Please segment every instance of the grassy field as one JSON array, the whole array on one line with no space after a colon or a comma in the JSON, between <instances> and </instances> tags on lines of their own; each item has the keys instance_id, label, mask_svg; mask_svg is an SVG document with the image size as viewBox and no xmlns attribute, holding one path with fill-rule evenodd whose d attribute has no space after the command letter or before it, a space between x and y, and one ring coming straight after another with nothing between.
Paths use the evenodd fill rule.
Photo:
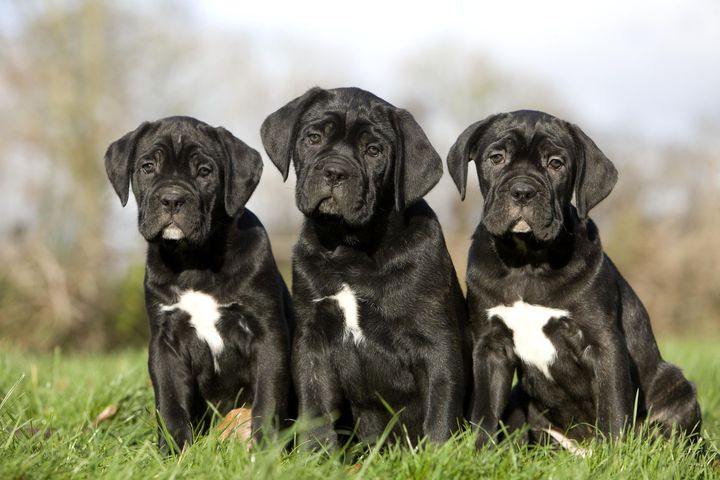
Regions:
<instances>
[{"instance_id":1,"label":"grassy field","mask_svg":"<svg viewBox=\"0 0 720 480\"><path fill-rule=\"evenodd\" d=\"M679 441L647 440L630 437L614 445L598 442L587 445L594 451L590 457L582 458L551 448L527 448L507 442L493 449L475 453L471 436L465 432L443 446L422 445L416 448L357 449L344 455L285 453L279 445L270 445L250 453L239 442L221 442L214 431L205 436L180 456L164 458L156 450L151 388L146 369L146 351L134 351L109 355L76 356L58 353L40 357L16 353L6 344L0 364L0 478L220 478L236 477L271 478L508 478L519 479L556 478L631 479L650 478L720 478L720 462L715 459L720 443L720 349L714 341L674 341L662 343L664 357L680 365L697 386L704 415L704 449L691 448ZM118 405L118 413L95 428L92 421L107 405Z\"/></svg>"}]
</instances>

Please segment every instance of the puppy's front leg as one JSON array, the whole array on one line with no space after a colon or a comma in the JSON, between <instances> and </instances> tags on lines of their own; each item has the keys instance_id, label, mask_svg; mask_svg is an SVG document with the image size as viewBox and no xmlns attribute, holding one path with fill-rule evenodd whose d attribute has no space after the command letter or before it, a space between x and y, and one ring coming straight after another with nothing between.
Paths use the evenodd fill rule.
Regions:
<instances>
[{"instance_id":1,"label":"puppy's front leg","mask_svg":"<svg viewBox=\"0 0 720 480\"><path fill-rule=\"evenodd\" d=\"M471 423L478 426L477 448L481 448L489 441L493 441L497 432L500 419L508 404L512 385L513 375L516 368L516 361L512 348L512 339L508 335L506 327L487 318L483 308L476 300L475 296L470 292L468 298L470 309L470 316L474 331L473 362L473 391L470 418Z\"/></svg>"},{"instance_id":2,"label":"puppy's front leg","mask_svg":"<svg viewBox=\"0 0 720 480\"><path fill-rule=\"evenodd\" d=\"M305 448L312 449L324 446L329 449L335 449L338 445L338 438L334 428L334 422L341 405L340 393L335 380L335 375L330 366L330 359L324 354L322 346L317 343L318 338L301 331L295 339L293 351L293 375L299 399L299 418L310 423L312 427L307 434L300 436Z\"/></svg>"},{"instance_id":3,"label":"puppy's front leg","mask_svg":"<svg viewBox=\"0 0 720 480\"><path fill-rule=\"evenodd\" d=\"M512 384L512 378L515 368L513 363L502 350L488 344L487 339L481 339L475 347L473 353L474 402L472 409L470 421L480 427L476 443L477 448L481 448L489 441L494 439L498 429L500 418L508 403Z\"/></svg>"},{"instance_id":4,"label":"puppy's front leg","mask_svg":"<svg viewBox=\"0 0 720 480\"><path fill-rule=\"evenodd\" d=\"M462 360L459 356L461 351L459 345L453 345L445 344L442 353L436 350L434 354L425 359L425 380L427 387L425 391L425 416L423 424L423 432L432 442L444 442L448 440L454 431L458 430L463 416L463 406L465 390Z\"/></svg>"},{"instance_id":5,"label":"puppy's front leg","mask_svg":"<svg viewBox=\"0 0 720 480\"><path fill-rule=\"evenodd\" d=\"M182 359L167 347L153 340L150 346L149 369L155 395L155 406L161 420L175 443L177 448L181 449L193 442L193 433L190 413L193 405L193 377ZM170 449L162 427L159 423L158 430L158 445L161 451L168 454Z\"/></svg>"},{"instance_id":6,"label":"puppy's front leg","mask_svg":"<svg viewBox=\"0 0 720 480\"><path fill-rule=\"evenodd\" d=\"M597 415L597 426L603 434L615 438L621 435L632 413L634 396L630 375L628 354L623 342L620 332L613 331L610 335L606 334L602 336L596 344L591 347L595 379L593 383L593 398Z\"/></svg>"},{"instance_id":7,"label":"puppy's front leg","mask_svg":"<svg viewBox=\"0 0 720 480\"><path fill-rule=\"evenodd\" d=\"M255 375L255 390L252 411L253 415L252 424L252 430L255 441L259 441L262 434L262 428L270 428L274 431L279 431L287 417L291 377L290 379L289 345L287 332L269 329L263 333L262 338L255 347L256 370Z\"/></svg>"}]
</instances>

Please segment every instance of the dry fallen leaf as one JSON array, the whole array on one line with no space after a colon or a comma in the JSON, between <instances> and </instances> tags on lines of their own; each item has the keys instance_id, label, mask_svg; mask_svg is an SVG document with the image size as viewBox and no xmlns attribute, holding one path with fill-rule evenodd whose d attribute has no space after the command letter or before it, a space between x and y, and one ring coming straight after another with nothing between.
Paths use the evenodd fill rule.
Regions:
<instances>
[{"instance_id":1,"label":"dry fallen leaf","mask_svg":"<svg viewBox=\"0 0 720 480\"><path fill-rule=\"evenodd\" d=\"M218 426L217 428L220 432L220 440L225 440L229 438L242 441L246 441L250 439L252 433L251 428L252 410L248 408L236 408L229 412Z\"/></svg>"},{"instance_id":2,"label":"dry fallen leaf","mask_svg":"<svg viewBox=\"0 0 720 480\"><path fill-rule=\"evenodd\" d=\"M114 404L110 404L104 409L100 412L92 423L93 428L96 428L99 424L103 422L111 419L117 414L118 410L118 405Z\"/></svg>"},{"instance_id":3,"label":"dry fallen leaf","mask_svg":"<svg viewBox=\"0 0 720 480\"><path fill-rule=\"evenodd\" d=\"M31 424L30 425L24 426L18 429L13 430L13 434L16 439L25 438L25 439L34 437L42 439L49 439L53 432L50 428L42 428L36 427Z\"/></svg>"}]
</instances>

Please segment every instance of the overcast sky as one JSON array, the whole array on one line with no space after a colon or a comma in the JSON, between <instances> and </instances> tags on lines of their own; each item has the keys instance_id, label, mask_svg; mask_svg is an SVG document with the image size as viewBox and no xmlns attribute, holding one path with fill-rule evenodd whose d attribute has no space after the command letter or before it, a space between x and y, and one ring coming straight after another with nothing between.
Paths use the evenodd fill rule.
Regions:
<instances>
[{"instance_id":1,"label":"overcast sky","mask_svg":"<svg viewBox=\"0 0 720 480\"><path fill-rule=\"evenodd\" d=\"M521 75L526 74L547 84L580 117L575 121L609 131L627 131L630 135L681 141L693 138L704 123L720 124L720 0L667 1L659 0L607 0L599 2L564 0L523 1L465 1L461 0L409 1L371 0L348 2L339 0L238 2L227 0L209 0L195 8L208 23L270 36L274 33L344 51L353 62L359 82L369 85L392 83L383 66L407 57L418 49L435 43L477 49L499 66Z\"/></svg>"}]
</instances>

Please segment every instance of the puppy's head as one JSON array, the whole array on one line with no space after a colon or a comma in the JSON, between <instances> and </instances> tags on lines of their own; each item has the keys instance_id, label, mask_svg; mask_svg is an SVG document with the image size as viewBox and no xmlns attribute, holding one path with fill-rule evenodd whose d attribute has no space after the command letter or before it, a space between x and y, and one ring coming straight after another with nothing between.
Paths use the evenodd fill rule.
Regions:
<instances>
[{"instance_id":1,"label":"puppy's head","mask_svg":"<svg viewBox=\"0 0 720 480\"><path fill-rule=\"evenodd\" d=\"M147 241L185 241L199 246L209 237L217 221L238 216L256 186L262 173L262 162L259 154L222 127L212 127L191 117L170 117L157 121L144 123L109 146L105 156L105 165L108 176L123 206L127 203L130 184L138 205L139 213L139 230Z\"/></svg>"},{"instance_id":2,"label":"puppy's head","mask_svg":"<svg viewBox=\"0 0 720 480\"><path fill-rule=\"evenodd\" d=\"M542 112L532 111L515 111L491 116L468 127L460 136L449 152L447 162L450 173L464 200L468 162L475 161L484 203L483 223L490 233L497 236L513 233L531 234L539 241L549 241L558 236L574 193L578 215L585 219L589 211L609 194L617 180L617 171L611 162L587 135L574 125Z\"/></svg>"},{"instance_id":3,"label":"puppy's head","mask_svg":"<svg viewBox=\"0 0 720 480\"><path fill-rule=\"evenodd\" d=\"M335 217L352 226L366 225L386 204L401 210L423 197L438 181L442 173L442 162L419 125L408 112L397 108L368 92L355 88L344 88L329 90L314 88L268 116L261 128L262 141L271 159L286 180L291 160L294 164L297 177L296 202L301 212L310 217Z\"/></svg>"}]
</instances>

